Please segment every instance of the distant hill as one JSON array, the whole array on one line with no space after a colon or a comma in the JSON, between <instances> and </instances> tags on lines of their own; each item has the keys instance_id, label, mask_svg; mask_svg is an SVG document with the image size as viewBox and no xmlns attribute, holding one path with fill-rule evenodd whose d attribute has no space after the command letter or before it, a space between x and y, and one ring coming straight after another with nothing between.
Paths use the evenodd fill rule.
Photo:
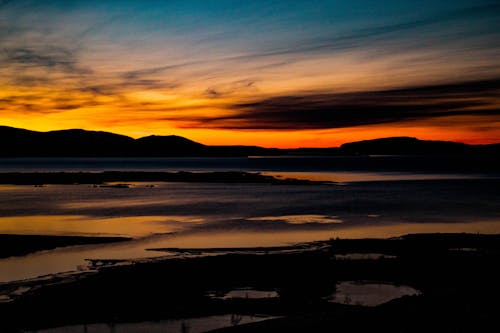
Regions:
<instances>
[{"instance_id":1,"label":"distant hill","mask_svg":"<svg viewBox=\"0 0 500 333\"><path fill-rule=\"evenodd\" d=\"M342 153L350 155L409 155L432 154L465 154L474 152L475 146L473 146L461 143L442 141L429 141L421 140L411 137L393 137L389 138L383 138L349 143L343 144L340 148Z\"/></svg>"},{"instance_id":2,"label":"distant hill","mask_svg":"<svg viewBox=\"0 0 500 333\"><path fill-rule=\"evenodd\" d=\"M104 132L88 131L76 129L46 132L40 132L30 131L2 126L0 129L0 139L2 143L2 147L0 151L0 156L107 156L116 152L124 152L136 141L130 137Z\"/></svg>"},{"instance_id":3,"label":"distant hill","mask_svg":"<svg viewBox=\"0 0 500 333\"><path fill-rule=\"evenodd\" d=\"M42 132L32 131L4 126L0 126L0 139L2 143L0 150L0 156L23 157L132 157L190 156L241 156L258 155L281 154L281 149L270 149L253 146L207 146L185 138L173 135L167 136L158 136L154 135L136 139L126 136L105 132L89 131L76 129Z\"/></svg>"},{"instance_id":4,"label":"distant hill","mask_svg":"<svg viewBox=\"0 0 500 333\"><path fill-rule=\"evenodd\" d=\"M152 135L135 140L134 144L131 150L134 155L147 156L152 156L150 157L159 156L195 156L204 155L207 146L190 140L183 137L171 135L169 136L160 136Z\"/></svg>"},{"instance_id":5,"label":"distant hill","mask_svg":"<svg viewBox=\"0 0 500 333\"><path fill-rule=\"evenodd\" d=\"M0 139L2 143L0 150L0 156L5 157L151 157L174 156L254 156L285 155L289 156L300 155L331 155L431 155L435 154L444 155L482 154L497 155L500 151L500 144L486 145L469 145L461 143L438 141L426 141L408 137L398 137L377 139L343 144L340 148L308 148L288 149L266 148L254 146L207 146L179 136L149 136L137 139L122 135L99 131L90 131L75 129L44 132L32 131L4 126L0 126Z\"/></svg>"}]
</instances>

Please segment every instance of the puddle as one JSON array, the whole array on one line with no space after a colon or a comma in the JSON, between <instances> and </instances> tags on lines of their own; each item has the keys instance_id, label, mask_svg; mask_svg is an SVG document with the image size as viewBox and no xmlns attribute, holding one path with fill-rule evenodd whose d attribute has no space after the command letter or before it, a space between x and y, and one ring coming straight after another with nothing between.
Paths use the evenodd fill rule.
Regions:
<instances>
[{"instance_id":1,"label":"puddle","mask_svg":"<svg viewBox=\"0 0 500 333\"><path fill-rule=\"evenodd\" d=\"M19 287L14 291L10 294L16 296L19 296L25 293L30 290L32 289L30 287L22 286L20 287Z\"/></svg>"},{"instance_id":2,"label":"puddle","mask_svg":"<svg viewBox=\"0 0 500 333\"><path fill-rule=\"evenodd\" d=\"M397 256L389 255L378 253L350 253L346 254L337 254L335 255L335 259L340 260L370 260L389 259L393 259L397 258Z\"/></svg>"},{"instance_id":3,"label":"puddle","mask_svg":"<svg viewBox=\"0 0 500 333\"><path fill-rule=\"evenodd\" d=\"M237 290L232 290L224 294L220 294L215 292L207 294L210 297L216 299L225 299L223 300L232 299L260 299L275 298L280 297L276 291L270 290L243 289L235 289Z\"/></svg>"},{"instance_id":4,"label":"puddle","mask_svg":"<svg viewBox=\"0 0 500 333\"><path fill-rule=\"evenodd\" d=\"M476 252L479 250L476 248L451 248L448 250L452 251L463 252Z\"/></svg>"},{"instance_id":5,"label":"puddle","mask_svg":"<svg viewBox=\"0 0 500 333\"><path fill-rule=\"evenodd\" d=\"M275 318L270 316L258 315L253 316L245 315L228 314L223 315L184 319L166 320L141 322L135 323L103 323L83 325L75 325L35 331L33 333L71 333L75 332L96 333L161 333L200 333L222 328L257 322Z\"/></svg>"},{"instance_id":6,"label":"puddle","mask_svg":"<svg viewBox=\"0 0 500 333\"><path fill-rule=\"evenodd\" d=\"M372 306L376 306L401 297L406 296L420 295L421 292L413 288L408 286L383 283L370 283L350 281L345 281L337 284L336 291L329 299L330 302L352 305Z\"/></svg>"},{"instance_id":7,"label":"puddle","mask_svg":"<svg viewBox=\"0 0 500 333\"><path fill-rule=\"evenodd\" d=\"M12 299L7 295L0 295L0 303L4 303L12 301Z\"/></svg>"},{"instance_id":8,"label":"puddle","mask_svg":"<svg viewBox=\"0 0 500 333\"><path fill-rule=\"evenodd\" d=\"M31 290L31 287L25 286L20 286L15 289L8 289L0 291L0 303L5 303L13 301L14 299Z\"/></svg>"}]
</instances>

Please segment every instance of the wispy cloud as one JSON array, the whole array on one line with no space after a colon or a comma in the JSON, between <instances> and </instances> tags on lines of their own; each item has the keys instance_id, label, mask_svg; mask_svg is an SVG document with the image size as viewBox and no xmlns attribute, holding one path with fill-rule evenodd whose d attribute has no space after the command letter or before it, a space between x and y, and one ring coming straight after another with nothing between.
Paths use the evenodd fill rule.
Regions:
<instances>
[{"instance_id":1,"label":"wispy cloud","mask_svg":"<svg viewBox=\"0 0 500 333\"><path fill-rule=\"evenodd\" d=\"M81 67L78 63L76 58L73 52L67 49L60 47L44 47L42 48L7 48L2 50L3 56L3 63L17 64L27 67L41 67L43 68L60 70L68 73L85 74L89 74L93 73L90 69Z\"/></svg>"},{"instance_id":2,"label":"wispy cloud","mask_svg":"<svg viewBox=\"0 0 500 333\"><path fill-rule=\"evenodd\" d=\"M225 60L245 60L263 57L271 57L289 55L297 55L315 53L324 53L357 49L365 49L378 45L377 54L394 52L397 48L421 48L425 43L427 47L442 47L451 42L456 42L457 37L464 38L468 36L477 37L478 33L475 29L457 30L454 25L463 23L463 19L470 23L487 18L491 19L500 18L500 4L491 4L469 7L456 10L446 11L419 19L403 22L365 25L361 28L354 27L348 31L341 32L334 30L322 32L320 37L312 37L296 38L292 40L277 41L272 45L255 52L224 59ZM492 25L486 27L478 23L477 28L481 28L483 34L491 33L499 36L498 26Z\"/></svg>"}]
</instances>

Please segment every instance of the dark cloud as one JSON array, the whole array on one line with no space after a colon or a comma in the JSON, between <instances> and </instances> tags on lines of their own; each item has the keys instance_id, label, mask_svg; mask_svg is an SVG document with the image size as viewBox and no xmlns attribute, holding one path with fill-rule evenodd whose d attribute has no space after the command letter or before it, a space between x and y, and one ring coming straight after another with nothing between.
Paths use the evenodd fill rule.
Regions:
<instances>
[{"instance_id":1,"label":"dark cloud","mask_svg":"<svg viewBox=\"0 0 500 333\"><path fill-rule=\"evenodd\" d=\"M114 105L124 109L140 111L144 109L151 110L163 106L163 104L156 102L150 102L144 103L131 100L127 97L125 93L133 89L146 90L157 90L161 91L170 90L175 90L180 84L153 79L143 79L137 78L125 81L121 78L118 78L109 83L101 84L90 84L87 82L81 83L79 87L72 90L87 95L89 99L84 106L95 106L100 104L96 102L96 98L100 96L104 96L112 98L115 100ZM70 106L76 106L76 103L69 103ZM121 121L125 121L125 119L121 119ZM64 108L59 107L60 110Z\"/></svg>"},{"instance_id":2,"label":"dark cloud","mask_svg":"<svg viewBox=\"0 0 500 333\"><path fill-rule=\"evenodd\" d=\"M91 107L99 105L97 102L89 101L88 101L80 103L76 102L68 103L58 103L54 105L52 109L53 110L52 112L58 111L62 111L73 110L82 108L87 107Z\"/></svg>"},{"instance_id":3,"label":"dark cloud","mask_svg":"<svg viewBox=\"0 0 500 333\"><path fill-rule=\"evenodd\" d=\"M158 74L164 73L170 70L174 70L195 65L203 64L208 61L190 61L192 62L187 62L170 65L160 66L148 68L139 69L139 70L128 71L122 74L122 78L125 80L135 80L143 78L144 76L148 76Z\"/></svg>"},{"instance_id":4,"label":"dark cloud","mask_svg":"<svg viewBox=\"0 0 500 333\"><path fill-rule=\"evenodd\" d=\"M11 95L0 98L0 110L14 110L19 112L44 114L64 112L64 111L77 109L85 107L90 107L98 105L95 101L87 99L83 100L72 97L71 93L64 94L67 97L58 97L52 98L47 102L47 97L42 94L39 95L35 93L36 94L20 95Z\"/></svg>"},{"instance_id":5,"label":"dark cloud","mask_svg":"<svg viewBox=\"0 0 500 333\"><path fill-rule=\"evenodd\" d=\"M188 127L231 129L271 129L276 130L299 129L317 129L340 128L366 125L394 123L403 121L422 120L450 116L482 115L495 116L500 116L500 110L497 103L500 90L500 79L439 85L382 91L369 91L352 93L287 96L276 97L243 104L232 105L233 114L226 116L222 116L174 119L191 122Z\"/></svg>"},{"instance_id":6,"label":"dark cloud","mask_svg":"<svg viewBox=\"0 0 500 333\"><path fill-rule=\"evenodd\" d=\"M47 77L38 76L30 75L17 75L19 76L14 76L10 77L10 81L13 85L27 87L31 87L50 84L52 81Z\"/></svg>"},{"instance_id":7,"label":"dark cloud","mask_svg":"<svg viewBox=\"0 0 500 333\"><path fill-rule=\"evenodd\" d=\"M255 85L255 80L241 80L233 82L226 84L219 84L215 86L210 87L206 89L205 94L210 98L217 98L230 95L244 91L253 91L257 89Z\"/></svg>"},{"instance_id":8,"label":"dark cloud","mask_svg":"<svg viewBox=\"0 0 500 333\"><path fill-rule=\"evenodd\" d=\"M95 84L87 85L83 84L77 90L84 93L89 93L97 95L108 96L114 96L121 97L121 93L130 89L135 88L149 90L169 90L177 88L179 85L177 84L157 79L136 79L132 80L125 81L119 80L115 80L116 82L109 83L103 84Z\"/></svg>"},{"instance_id":9,"label":"dark cloud","mask_svg":"<svg viewBox=\"0 0 500 333\"><path fill-rule=\"evenodd\" d=\"M53 69L58 69L64 72L78 74L89 74L93 71L82 67L78 63L75 54L70 50L60 47L27 48L20 47L18 48L11 48L3 49L2 51L4 58L3 62L7 64L18 64L27 67L37 67Z\"/></svg>"}]
</instances>

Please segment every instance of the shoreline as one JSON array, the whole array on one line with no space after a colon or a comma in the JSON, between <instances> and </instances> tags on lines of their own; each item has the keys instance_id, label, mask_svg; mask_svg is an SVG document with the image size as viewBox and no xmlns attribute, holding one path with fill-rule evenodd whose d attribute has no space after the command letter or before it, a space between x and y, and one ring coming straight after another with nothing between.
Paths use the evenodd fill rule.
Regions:
<instances>
[{"instance_id":1,"label":"shoreline","mask_svg":"<svg viewBox=\"0 0 500 333\"><path fill-rule=\"evenodd\" d=\"M11 185L32 185L39 186L49 184L86 184L127 188L129 184L104 185L108 183L123 182L179 182L202 183L259 183L277 185L298 185L321 184L329 183L331 182L305 180L289 178L280 178L263 174L256 172L231 171L209 172L192 172L180 171L176 172L120 171L104 171L100 172L0 172L0 184Z\"/></svg>"},{"instance_id":2,"label":"shoreline","mask_svg":"<svg viewBox=\"0 0 500 333\"><path fill-rule=\"evenodd\" d=\"M176 257L123 265L99 266L90 274L45 285L22 294L12 302L0 303L0 311L6 315L0 330L20 331L85 323L104 323L138 322L163 319L197 317L227 313L252 314L258 313L283 317L263 322L224 329L220 332L283 331L304 332L309 326L320 332L339 327L358 329L371 327L361 320L349 324L349 318L371 318L376 315L386 319L396 317L395 321L404 326L403 319L420 318L416 328L435 319L438 306L441 316L437 325L448 323L450 316L463 316L463 311L468 311L467 323L477 321L480 315L484 323L497 318L494 303L500 291L494 265L500 258L500 235L462 234L415 234L389 239L340 239L276 248L234 249L220 255ZM335 291L335 284L340 281L384 281L399 285L407 285L421 291L423 295L400 298L374 308L330 303L323 298ZM276 291L280 297L269 299L212 299L206 295L210 292L221 292L248 287ZM389 256L375 259L360 258L339 260L334 256L349 253L381 253ZM381 320L376 326L391 332L401 328ZM223 249L206 249L213 252Z\"/></svg>"},{"instance_id":3,"label":"shoreline","mask_svg":"<svg viewBox=\"0 0 500 333\"><path fill-rule=\"evenodd\" d=\"M89 236L70 236L48 235L33 235L11 234L0 234L0 259L16 256L22 256L34 253L40 251L51 250L56 248L79 245L88 245L112 243L127 241L133 239L129 237Z\"/></svg>"}]
</instances>

